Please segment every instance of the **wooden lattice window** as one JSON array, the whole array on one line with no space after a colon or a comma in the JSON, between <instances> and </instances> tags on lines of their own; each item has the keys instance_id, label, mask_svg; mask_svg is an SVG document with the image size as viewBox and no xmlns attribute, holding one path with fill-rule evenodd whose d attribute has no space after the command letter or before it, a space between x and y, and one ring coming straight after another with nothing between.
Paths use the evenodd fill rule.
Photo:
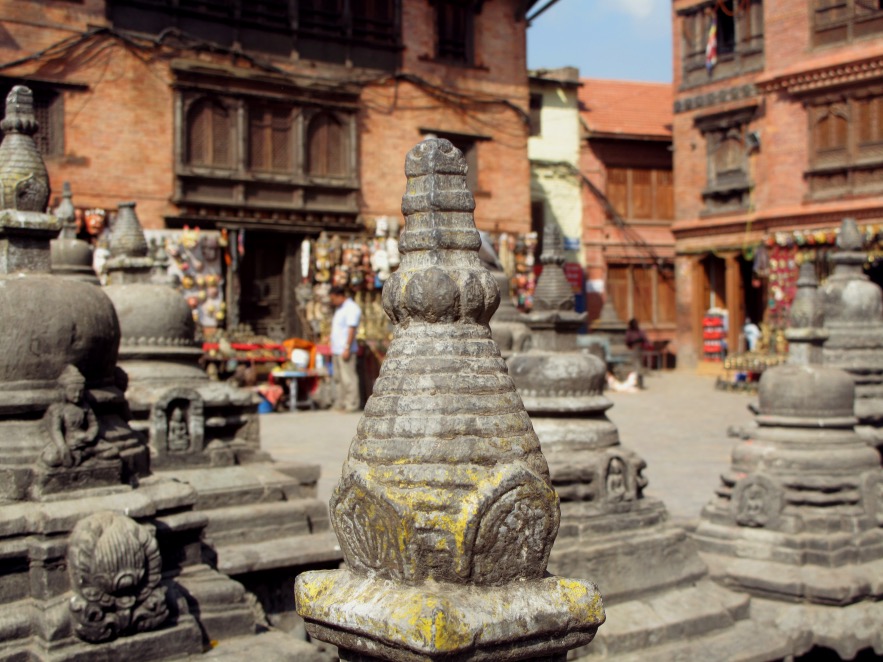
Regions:
<instances>
[{"instance_id":1,"label":"wooden lattice window","mask_svg":"<svg viewBox=\"0 0 883 662\"><path fill-rule=\"evenodd\" d=\"M288 172L292 170L292 114L289 108L275 106L254 106L249 109L249 167L254 170Z\"/></svg>"},{"instance_id":2,"label":"wooden lattice window","mask_svg":"<svg viewBox=\"0 0 883 662\"><path fill-rule=\"evenodd\" d=\"M856 102L859 148L883 143L883 97L872 97L874 98L861 99Z\"/></svg>"},{"instance_id":3,"label":"wooden lattice window","mask_svg":"<svg viewBox=\"0 0 883 662\"><path fill-rule=\"evenodd\" d=\"M350 0L353 37L378 42L394 42L396 38L396 14L393 0Z\"/></svg>"},{"instance_id":4,"label":"wooden lattice window","mask_svg":"<svg viewBox=\"0 0 883 662\"><path fill-rule=\"evenodd\" d=\"M616 213L623 218L644 220L653 219L674 219L673 185L672 172L668 170L636 168L608 167L607 172L607 181L606 196Z\"/></svg>"},{"instance_id":5,"label":"wooden lattice window","mask_svg":"<svg viewBox=\"0 0 883 662\"><path fill-rule=\"evenodd\" d=\"M233 130L233 115L223 104L211 99L203 99L194 104L188 112L186 135L187 146L186 153L188 163L192 165L220 167L230 168L233 164L232 134Z\"/></svg>"},{"instance_id":6,"label":"wooden lattice window","mask_svg":"<svg viewBox=\"0 0 883 662\"><path fill-rule=\"evenodd\" d=\"M472 64L472 39L474 12L469 3L461 0L436 0L437 52L437 57L442 60L466 64Z\"/></svg>"},{"instance_id":7,"label":"wooden lattice window","mask_svg":"<svg viewBox=\"0 0 883 662\"><path fill-rule=\"evenodd\" d=\"M312 118L309 124L307 133L308 153L308 170L311 175L322 176L339 176L347 174L346 159L346 138L344 126L339 119L330 113L324 112L318 114Z\"/></svg>"},{"instance_id":8,"label":"wooden lattice window","mask_svg":"<svg viewBox=\"0 0 883 662\"><path fill-rule=\"evenodd\" d=\"M849 121L845 104L833 104L816 110L816 119L812 134L814 158L816 165L847 160L849 125Z\"/></svg>"},{"instance_id":9,"label":"wooden lattice window","mask_svg":"<svg viewBox=\"0 0 883 662\"><path fill-rule=\"evenodd\" d=\"M879 35L883 30L883 2L879 0L811 0L813 13L813 43L818 46L847 41L868 36Z\"/></svg>"},{"instance_id":10,"label":"wooden lattice window","mask_svg":"<svg viewBox=\"0 0 883 662\"><path fill-rule=\"evenodd\" d=\"M628 169L624 168L607 168L607 197L613 208L621 217L628 217L630 211L629 207L628 184Z\"/></svg>"},{"instance_id":11,"label":"wooden lattice window","mask_svg":"<svg viewBox=\"0 0 883 662\"><path fill-rule=\"evenodd\" d=\"M342 0L300 0L298 4L299 12L299 24L301 28L310 31L329 33L337 33L342 31L343 4Z\"/></svg>"}]
</instances>

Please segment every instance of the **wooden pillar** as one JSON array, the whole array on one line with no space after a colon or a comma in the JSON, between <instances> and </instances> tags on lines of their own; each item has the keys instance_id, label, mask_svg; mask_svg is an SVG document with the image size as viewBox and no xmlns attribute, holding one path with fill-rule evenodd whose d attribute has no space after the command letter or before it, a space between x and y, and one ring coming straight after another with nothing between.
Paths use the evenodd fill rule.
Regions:
<instances>
[{"instance_id":1,"label":"wooden pillar","mask_svg":"<svg viewBox=\"0 0 883 662\"><path fill-rule=\"evenodd\" d=\"M727 253L725 257L725 287L726 305L729 321L729 328L727 336L728 350L731 354L738 351L738 345L739 337L744 320L744 294L742 286L742 280L738 253Z\"/></svg>"}]
</instances>

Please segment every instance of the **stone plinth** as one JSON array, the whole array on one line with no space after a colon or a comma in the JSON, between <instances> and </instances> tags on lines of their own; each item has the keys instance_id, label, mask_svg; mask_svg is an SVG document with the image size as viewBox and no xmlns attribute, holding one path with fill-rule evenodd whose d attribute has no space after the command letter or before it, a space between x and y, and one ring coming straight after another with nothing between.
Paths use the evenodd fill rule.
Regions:
<instances>
[{"instance_id":1,"label":"stone plinth","mask_svg":"<svg viewBox=\"0 0 883 662\"><path fill-rule=\"evenodd\" d=\"M733 450L731 469L724 474L715 498L704 510L694 537L716 580L732 590L752 594L752 620L776 625L797 655L815 645L832 648L845 659L851 659L857 651L869 647L883 651L880 628L865 628L862 623L883 623L883 531L881 527L881 487L883 480L879 455L855 431L853 379L846 372L817 364L827 333L818 329L814 274L809 263L802 268L789 332L789 364L766 371L760 381L758 423Z\"/></svg>"},{"instance_id":2,"label":"stone plinth","mask_svg":"<svg viewBox=\"0 0 883 662\"><path fill-rule=\"evenodd\" d=\"M189 306L181 295L166 284L153 282L154 260L147 252L147 243L133 203L122 204L111 240L112 256L107 265L110 284L104 288L120 317L120 366L127 375L126 395L132 415L132 426L146 434L157 474L192 485L197 491L196 508L207 515L206 535L221 571L241 581L260 598L264 609L274 620L295 609L291 598L294 577L304 569L338 564L342 556L330 526L327 506L317 499L318 465L297 462L277 463L261 450L256 393L230 384L210 380L199 364L202 353L194 341L194 323Z\"/></svg>"},{"instance_id":3,"label":"stone plinth","mask_svg":"<svg viewBox=\"0 0 883 662\"><path fill-rule=\"evenodd\" d=\"M681 528L668 525L666 509L660 501L645 496L644 460L620 443L618 430L605 413L613 404L605 397L606 367L603 360L577 348L577 334L586 314L575 313L573 296L562 269L564 254L558 226L548 225L544 233L543 270L536 289L534 309L526 318L534 342L530 351L512 356L507 364L548 459L553 485L561 498L561 526L548 563L551 571L572 576L597 576L609 619L591 646L576 653L578 658L623 660L684 659L770 660L785 652L773 631L758 627L747 619L750 600L714 586L692 542Z\"/></svg>"},{"instance_id":4,"label":"stone plinth","mask_svg":"<svg viewBox=\"0 0 883 662\"><path fill-rule=\"evenodd\" d=\"M401 239L402 263L383 288L384 308L396 326L394 336L331 501L332 519L348 566L346 570L302 574L295 583L298 609L313 636L338 644L344 660L499 660L560 659L567 650L589 643L605 617L600 597L591 581L548 577L545 566L559 525L559 506L539 443L487 325L500 299L496 281L478 261L479 238L472 216L474 202L465 184L466 165L462 154L447 141L431 139L411 150L406 161L407 188L402 207L407 223Z\"/></svg>"},{"instance_id":5,"label":"stone plinth","mask_svg":"<svg viewBox=\"0 0 883 662\"><path fill-rule=\"evenodd\" d=\"M883 450L883 291L864 274L863 267L867 260L867 254L863 249L863 240L854 219L844 219L838 238L838 249L832 256L834 267L833 273L819 289L818 294L828 336L824 346L824 364L844 370L852 376L856 387L855 415L858 419L857 432L879 450Z\"/></svg>"}]
</instances>

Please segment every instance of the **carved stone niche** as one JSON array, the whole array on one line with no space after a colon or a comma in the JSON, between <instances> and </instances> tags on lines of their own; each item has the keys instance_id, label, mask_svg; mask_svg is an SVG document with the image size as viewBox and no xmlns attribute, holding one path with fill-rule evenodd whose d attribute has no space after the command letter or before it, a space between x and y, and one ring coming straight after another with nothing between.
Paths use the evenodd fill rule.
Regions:
<instances>
[{"instance_id":1,"label":"carved stone niche","mask_svg":"<svg viewBox=\"0 0 883 662\"><path fill-rule=\"evenodd\" d=\"M761 528L774 528L778 523L784 502L784 495L780 486L770 478L761 474L755 474L737 482L734 488L731 503L732 510L736 523L742 526Z\"/></svg>"},{"instance_id":2,"label":"carved stone niche","mask_svg":"<svg viewBox=\"0 0 883 662\"><path fill-rule=\"evenodd\" d=\"M152 410L150 434L152 447L156 454L157 465L191 456L202 455L204 448L205 426L204 403L197 391L185 388L174 388L165 392L155 403Z\"/></svg>"},{"instance_id":3,"label":"carved stone niche","mask_svg":"<svg viewBox=\"0 0 883 662\"><path fill-rule=\"evenodd\" d=\"M606 465L603 469L604 473L604 498L608 503L629 502L640 499L648 481L641 473L646 465L644 461L635 458L631 460L627 457L617 454L608 454Z\"/></svg>"}]
</instances>

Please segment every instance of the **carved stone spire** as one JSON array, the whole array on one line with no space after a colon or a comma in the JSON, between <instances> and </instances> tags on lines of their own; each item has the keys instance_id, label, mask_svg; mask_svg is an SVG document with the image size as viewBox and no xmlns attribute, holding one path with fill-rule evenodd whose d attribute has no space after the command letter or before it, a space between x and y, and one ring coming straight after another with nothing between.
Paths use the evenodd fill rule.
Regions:
<instances>
[{"instance_id":1,"label":"carved stone spire","mask_svg":"<svg viewBox=\"0 0 883 662\"><path fill-rule=\"evenodd\" d=\"M62 231L58 238L67 239L75 239L77 233L75 208L72 201L72 194L71 187L69 182L64 182L62 190L62 199L58 207L53 211L56 217L62 225Z\"/></svg>"},{"instance_id":2,"label":"carved stone spire","mask_svg":"<svg viewBox=\"0 0 883 662\"><path fill-rule=\"evenodd\" d=\"M824 316L821 306L817 299L818 283L814 265L808 261L801 265L797 285L797 291L790 310L790 328L784 333L789 343L788 363L799 365L821 364L822 360L822 346L828 335L822 328Z\"/></svg>"},{"instance_id":3,"label":"carved stone spire","mask_svg":"<svg viewBox=\"0 0 883 662\"><path fill-rule=\"evenodd\" d=\"M331 502L333 522L349 569L300 575L295 588L299 611L312 635L337 645L344 660L466 659L559 659L568 649L590 642L604 617L599 595L590 582L544 576L559 520L558 503L536 435L489 331L488 321L499 303L498 285L477 258L480 241L472 216L474 202L465 182L466 164L462 154L446 140L429 139L412 149L406 160L407 189L402 206L407 225L401 239L402 263L383 288L383 307L396 325L394 338L355 437Z\"/></svg>"},{"instance_id":4,"label":"carved stone spire","mask_svg":"<svg viewBox=\"0 0 883 662\"><path fill-rule=\"evenodd\" d=\"M77 238L76 211L72 201L72 194L69 182L64 182L63 187L62 200L55 211L55 215L62 224L62 231L58 238L51 241L51 261L53 274L98 285L100 282L93 268L93 249L91 245Z\"/></svg>"},{"instance_id":5,"label":"carved stone spire","mask_svg":"<svg viewBox=\"0 0 883 662\"><path fill-rule=\"evenodd\" d=\"M4 133L3 141L0 145L0 161L3 165L0 169L0 209L14 209L20 211L45 212L50 192L47 171L33 138L38 129L38 124L34 115L33 94L29 88L20 85L12 88L6 99L6 114L0 125Z\"/></svg>"},{"instance_id":6,"label":"carved stone spire","mask_svg":"<svg viewBox=\"0 0 883 662\"><path fill-rule=\"evenodd\" d=\"M572 286L567 279L562 268L565 261L562 235L557 222L548 219L545 224L543 240L543 248L540 260L543 265L543 269L536 286L533 298L533 311L539 312L550 311L572 311L574 307L574 299Z\"/></svg>"},{"instance_id":7,"label":"carved stone spire","mask_svg":"<svg viewBox=\"0 0 883 662\"><path fill-rule=\"evenodd\" d=\"M135 212L136 202L119 203L117 216L111 231L110 242L110 256L105 265L108 276L108 284L150 282L154 260L149 254L149 247L141 224Z\"/></svg>"},{"instance_id":8,"label":"carved stone spire","mask_svg":"<svg viewBox=\"0 0 883 662\"><path fill-rule=\"evenodd\" d=\"M45 213L50 191L47 170L33 138L38 128L33 109L33 94L29 88L15 85L7 97L5 118L0 122L4 135L0 148L0 274L20 271L48 272L50 268L49 240L58 234L61 224L52 216Z\"/></svg>"}]
</instances>

